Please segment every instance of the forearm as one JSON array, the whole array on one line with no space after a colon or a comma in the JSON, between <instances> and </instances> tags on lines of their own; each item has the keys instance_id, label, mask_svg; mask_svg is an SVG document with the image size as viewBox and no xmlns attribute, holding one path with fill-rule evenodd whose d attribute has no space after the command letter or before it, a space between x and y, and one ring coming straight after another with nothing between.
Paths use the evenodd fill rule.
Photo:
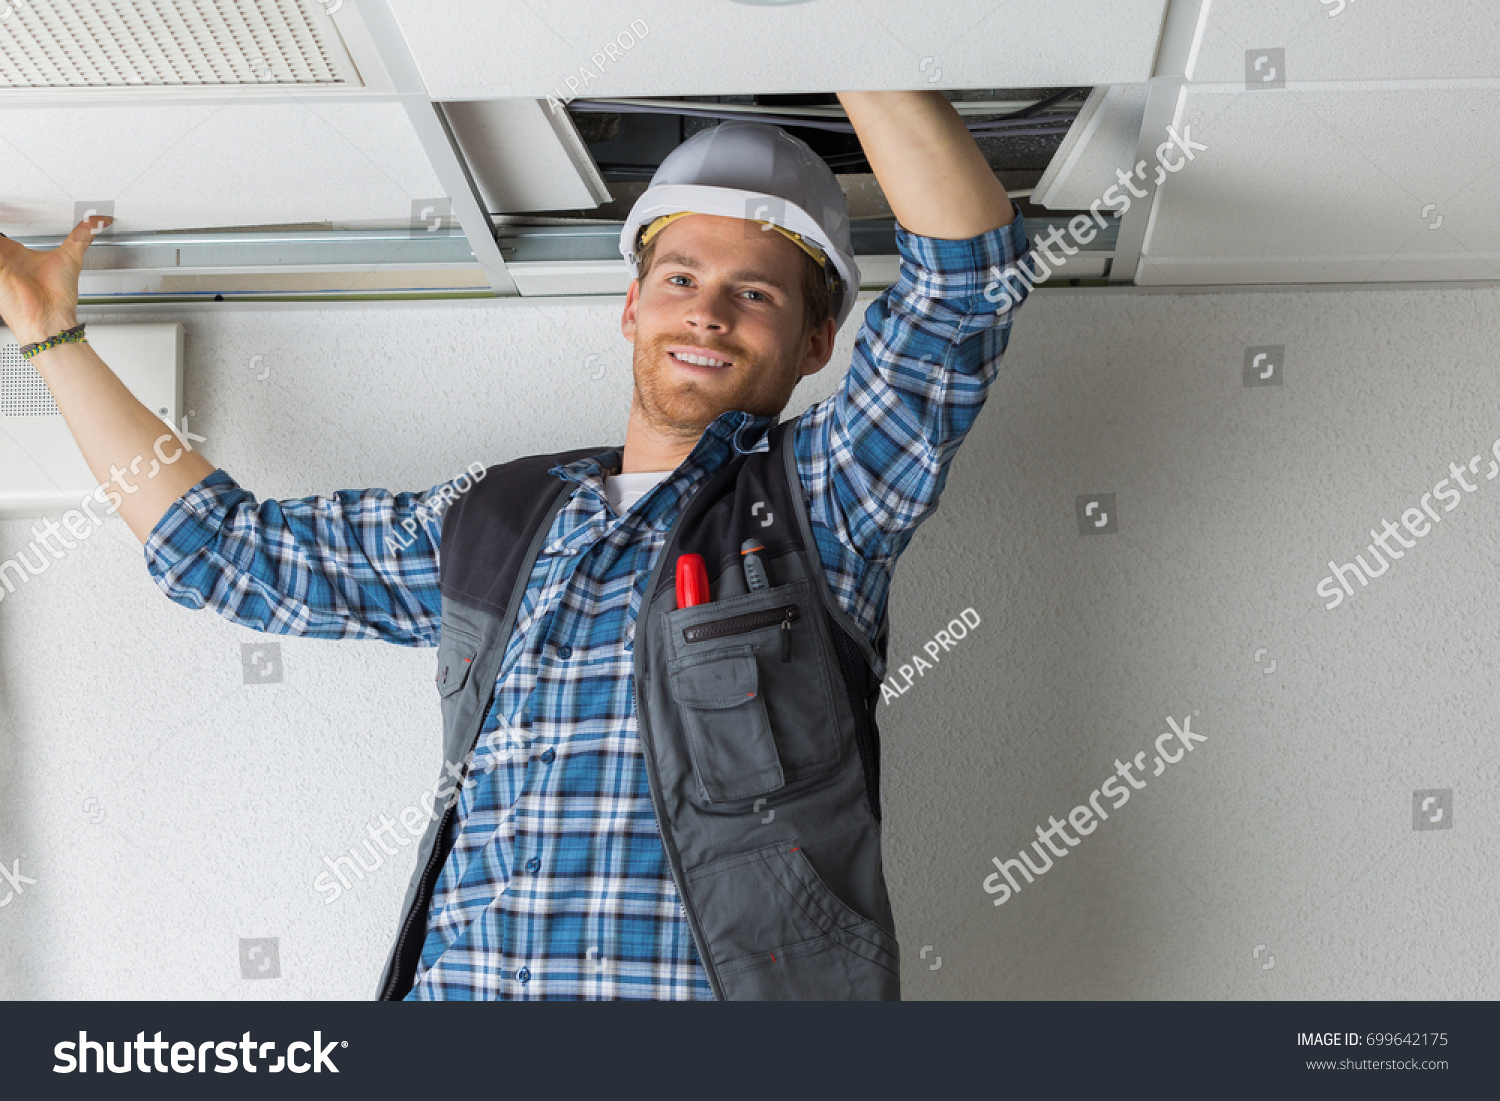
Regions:
<instances>
[{"instance_id":1,"label":"forearm","mask_svg":"<svg viewBox=\"0 0 1500 1101\"><path fill-rule=\"evenodd\" d=\"M954 241L973 237L1009 223L1015 209L954 107L937 91L888 91L838 92L838 97L856 131L865 154L897 221L911 233Z\"/></svg>"},{"instance_id":2,"label":"forearm","mask_svg":"<svg viewBox=\"0 0 1500 1101\"><path fill-rule=\"evenodd\" d=\"M1029 247L1018 223L969 238L944 239L914 234L898 234L899 277L863 311L850 368L839 390L803 413L797 422L797 459L809 492L811 518L855 558L872 564L893 562L907 545L914 531L935 508L953 458L976 419L1001 368L1014 315L1027 299L1029 286L1015 287L1016 297L996 299L986 293L996 271L1011 270ZM859 621L873 628L881 605L877 601Z\"/></svg>"},{"instance_id":3,"label":"forearm","mask_svg":"<svg viewBox=\"0 0 1500 1101\"><path fill-rule=\"evenodd\" d=\"M138 400L86 342L60 344L32 356L30 362L45 381L94 478L120 497L119 514L143 545L160 518L179 497L216 468L182 441L172 429ZM23 345L42 339L74 324L70 319L42 335L20 332L14 334Z\"/></svg>"}]
</instances>

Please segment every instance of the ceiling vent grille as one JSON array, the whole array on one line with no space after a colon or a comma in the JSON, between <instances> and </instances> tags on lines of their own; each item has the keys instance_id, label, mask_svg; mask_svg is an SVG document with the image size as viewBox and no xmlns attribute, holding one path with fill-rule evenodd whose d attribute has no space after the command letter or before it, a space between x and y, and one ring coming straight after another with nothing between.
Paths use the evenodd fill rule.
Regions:
<instances>
[{"instance_id":1,"label":"ceiling vent grille","mask_svg":"<svg viewBox=\"0 0 1500 1101\"><path fill-rule=\"evenodd\" d=\"M196 0L190 4L165 0L0 0L0 89L42 89L191 88L258 85L361 87L358 73L325 5L313 0Z\"/></svg>"}]
</instances>

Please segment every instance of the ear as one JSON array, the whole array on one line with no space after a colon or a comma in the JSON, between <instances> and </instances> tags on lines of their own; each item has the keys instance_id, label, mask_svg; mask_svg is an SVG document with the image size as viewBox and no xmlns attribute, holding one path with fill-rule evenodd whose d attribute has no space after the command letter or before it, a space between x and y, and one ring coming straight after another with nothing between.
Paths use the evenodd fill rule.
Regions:
<instances>
[{"instance_id":1,"label":"ear","mask_svg":"<svg viewBox=\"0 0 1500 1101\"><path fill-rule=\"evenodd\" d=\"M831 357L837 334L837 321L830 316L808 336L808 350L799 374L804 377L815 373L823 368Z\"/></svg>"},{"instance_id":2,"label":"ear","mask_svg":"<svg viewBox=\"0 0 1500 1101\"><path fill-rule=\"evenodd\" d=\"M636 335L636 315L640 283L638 278L632 280L627 293L627 300L623 309L621 327L622 333L627 340L634 344Z\"/></svg>"}]
</instances>

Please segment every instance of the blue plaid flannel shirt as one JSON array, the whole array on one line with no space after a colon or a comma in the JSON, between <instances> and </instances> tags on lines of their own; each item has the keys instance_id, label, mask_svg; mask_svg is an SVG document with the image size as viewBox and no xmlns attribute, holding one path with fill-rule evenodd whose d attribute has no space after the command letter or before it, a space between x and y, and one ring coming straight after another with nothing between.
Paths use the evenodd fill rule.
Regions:
<instances>
[{"instance_id":1,"label":"blue plaid flannel shirt","mask_svg":"<svg viewBox=\"0 0 1500 1101\"><path fill-rule=\"evenodd\" d=\"M731 410L715 419L685 462L618 517L606 502L601 464L589 457L551 470L579 487L558 514L534 565L486 719L457 798L456 838L436 885L411 999L703 999L713 997L669 869L654 815L632 701L632 637L647 578L684 499L737 451L765 450L771 418ZM1030 251L1018 210L1009 224L965 240L928 239L897 226L899 280L868 305L843 387L797 416L792 442L817 544L834 595L873 643L884 616L892 570L916 528L937 506L952 457L978 414L1007 347L1012 318L1029 288L1011 279L993 302L982 293L997 275ZM342 490L329 497L259 501L218 468L171 505L143 547L150 575L172 600L189 608L210 607L234 623L273 633L436 647L440 623L438 564L444 481L425 491Z\"/></svg>"}]
</instances>

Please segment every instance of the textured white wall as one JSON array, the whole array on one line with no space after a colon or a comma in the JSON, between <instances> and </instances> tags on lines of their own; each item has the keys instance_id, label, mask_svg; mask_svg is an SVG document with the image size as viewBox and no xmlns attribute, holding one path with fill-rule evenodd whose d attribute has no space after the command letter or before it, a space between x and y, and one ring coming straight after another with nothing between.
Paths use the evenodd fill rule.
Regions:
<instances>
[{"instance_id":1,"label":"textured white wall","mask_svg":"<svg viewBox=\"0 0 1500 1101\"><path fill-rule=\"evenodd\" d=\"M1491 350L1500 336L1500 290L1171 295L1057 290L1037 293L1020 314L1003 375L951 472L943 502L899 564L892 594L894 665L970 605L982 624L882 711L886 855L909 998L1496 998L1493 722L1498 485L1485 482L1385 575L1330 612L1314 590L1331 557L1348 562L1377 526L1500 437ZM312 885L323 860L359 843L368 825L413 803L435 778L441 732L430 650L261 635L165 600L124 523L116 521L0 603L0 859L37 881L0 910L0 998L370 998L390 941L413 857L408 849L330 906ZM204 453L264 500L365 486L421 490L470 464L624 438L630 356L614 299L563 302L86 313L97 321L182 319L188 328L187 404ZM993 856L1012 857L1053 814L1062 819L1113 771L1194 709L1203 744L1161 776L1148 783L1042 877L997 909L982 886ZM1244 348L1286 344L1285 386L1243 387ZM281 979L241 979L239 937L279 937ZM1452 830L1413 832L1412 791L1452 788ZM244 685L241 643L280 642L285 681ZM1115 493L1118 534L1080 536L1075 496ZM789 417L839 384L858 321L849 322L831 364L794 395ZM0 522L0 561L26 546L28 521Z\"/></svg>"}]
</instances>

